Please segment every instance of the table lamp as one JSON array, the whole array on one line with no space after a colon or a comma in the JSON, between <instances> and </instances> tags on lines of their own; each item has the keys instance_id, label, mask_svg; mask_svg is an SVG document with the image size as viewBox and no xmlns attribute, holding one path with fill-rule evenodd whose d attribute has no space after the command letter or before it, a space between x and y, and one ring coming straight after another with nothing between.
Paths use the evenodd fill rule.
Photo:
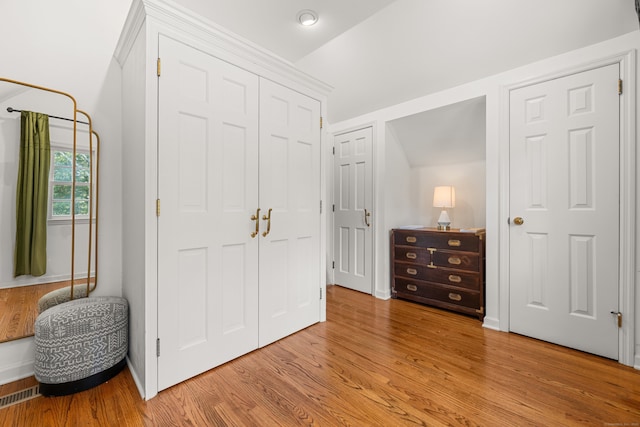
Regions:
<instances>
[{"instance_id":1,"label":"table lamp","mask_svg":"<svg viewBox=\"0 0 640 427\"><path fill-rule=\"evenodd\" d=\"M437 186L434 190L433 206L443 209L442 210L437 222L438 223L437 230L450 230L450 219L446 210L446 208L451 208L455 207L455 190L453 186Z\"/></svg>"}]
</instances>

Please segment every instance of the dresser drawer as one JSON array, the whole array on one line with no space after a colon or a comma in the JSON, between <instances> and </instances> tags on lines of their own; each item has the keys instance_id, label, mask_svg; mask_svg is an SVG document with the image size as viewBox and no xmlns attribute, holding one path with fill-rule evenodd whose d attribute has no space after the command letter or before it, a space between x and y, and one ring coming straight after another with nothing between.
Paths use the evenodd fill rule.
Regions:
<instances>
[{"instance_id":1,"label":"dresser drawer","mask_svg":"<svg viewBox=\"0 0 640 427\"><path fill-rule=\"evenodd\" d=\"M426 248L429 245L427 244L431 239L430 235L422 232L410 230L394 230L394 244L397 245L414 246Z\"/></svg>"},{"instance_id":2,"label":"dresser drawer","mask_svg":"<svg viewBox=\"0 0 640 427\"><path fill-rule=\"evenodd\" d=\"M454 289L444 286L421 282L416 280L414 281L402 279L397 279L395 283L395 292L402 296L411 296L444 302L449 304L453 304L470 308L480 308L480 293L461 289Z\"/></svg>"},{"instance_id":3,"label":"dresser drawer","mask_svg":"<svg viewBox=\"0 0 640 427\"><path fill-rule=\"evenodd\" d=\"M431 237L429 244L429 247L440 249L451 249L463 251L469 251L474 252L478 251L478 240L476 236L472 234L461 234L451 235L448 233L434 233Z\"/></svg>"},{"instance_id":4,"label":"dresser drawer","mask_svg":"<svg viewBox=\"0 0 640 427\"><path fill-rule=\"evenodd\" d=\"M421 264L425 265L430 263L431 261L429 252L424 248L418 247L396 246L394 253L394 259L397 261L405 261L413 263Z\"/></svg>"},{"instance_id":5,"label":"dresser drawer","mask_svg":"<svg viewBox=\"0 0 640 427\"><path fill-rule=\"evenodd\" d=\"M434 268L436 269L429 268L427 272L425 280L429 281L472 290L480 291L482 282L480 273L468 271L454 270L443 268Z\"/></svg>"},{"instance_id":6,"label":"dresser drawer","mask_svg":"<svg viewBox=\"0 0 640 427\"><path fill-rule=\"evenodd\" d=\"M397 245L404 245L426 247L440 249L454 249L464 251L478 251L478 237L474 234L462 234L458 233L454 235L444 232L434 232L426 233L418 231L406 230L394 230L394 243Z\"/></svg>"},{"instance_id":7,"label":"dresser drawer","mask_svg":"<svg viewBox=\"0 0 640 427\"><path fill-rule=\"evenodd\" d=\"M411 279L429 280L430 275L430 271L433 270L425 265L411 264L396 262L393 266L395 276L399 276Z\"/></svg>"},{"instance_id":8,"label":"dresser drawer","mask_svg":"<svg viewBox=\"0 0 640 427\"><path fill-rule=\"evenodd\" d=\"M458 252L442 250L438 251L434 251L431 257L431 260L435 266L452 268L456 269L472 271L480 271L480 259L479 254L475 253Z\"/></svg>"}]
</instances>

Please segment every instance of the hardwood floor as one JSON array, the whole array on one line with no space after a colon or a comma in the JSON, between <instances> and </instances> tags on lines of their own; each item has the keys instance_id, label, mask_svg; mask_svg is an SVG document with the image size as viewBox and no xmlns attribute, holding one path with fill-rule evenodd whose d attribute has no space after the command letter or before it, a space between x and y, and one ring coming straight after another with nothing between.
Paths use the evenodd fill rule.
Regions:
<instances>
[{"instance_id":1,"label":"hardwood floor","mask_svg":"<svg viewBox=\"0 0 640 427\"><path fill-rule=\"evenodd\" d=\"M38 314L37 305L39 299L47 293L54 290L68 285L71 281L24 286L16 287L12 288L0 289L0 342L10 341L33 335L35 320Z\"/></svg>"},{"instance_id":2,"label":"hardwood floor","mask_svg":"<svg viewBox=\"0 0 640 427\"><path fill-rule=\"evenodd\" d=\"M40 397L0 410L0 425L5 426L273 426L281 425L354 426L452 425L469 426L587 426L640 425L640 372L613 361L520 336L484 329L477 319L399 300L385 301L332 285L327 292L327 322L314 325L300 332L159 393L157 397L145 402L140 397L127 369L106 384L72 396L49 398ZM0 396L9 389L0 387Z\"/></svg>"},{"instance_id":3,"label":"hardwood floor","mask_svg":"<svg viewBox=\"0 0 640 427\"><path fill-rule=\"evenodd\" d=\"M0 343L19 339L34 335L34 324L38 314L38 302L41 297L54 290L71 285L71 280L62 281L0 289ZM74 280L76 288L80 286L86 286L87 282L86 278ZM93 277L89 283L94 283Z\"/></svg>"}]
</instances>

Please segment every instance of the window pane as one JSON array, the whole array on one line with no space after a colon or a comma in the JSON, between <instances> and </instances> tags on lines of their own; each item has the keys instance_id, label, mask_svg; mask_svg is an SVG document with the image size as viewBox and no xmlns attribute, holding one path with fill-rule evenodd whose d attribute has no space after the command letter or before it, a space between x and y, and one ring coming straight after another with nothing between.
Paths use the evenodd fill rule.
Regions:
<instances>
[{"instance_id":1,"label":"window pane","mask_svg":"<svg viewBox=\"0 0 640 427\"><path fill-rule=\"evenodd\" d=\"M75 195L76 201L80 200L80 199L84 200L88 200L89 198L89 187L87 186L82 186L76 185Z\"/></svg>"},{"instance_id":2,"label":"window pane","mask_svg":"<svg viewBox=\"0 0 640 427\"><path fill-rule=\"evenodd\" d=\"M71 206L70 202L63 202L55 201L57 202L53 202L53 208L52 206L53 216L67 216L71 215Z\"/></svg>"},{"instance_id":3,"label":"window pane","mask_svg":"<svg viewBox=\"0 0 640 427\"><path fill-rule=\"evenodd\" d=\"M72 164L72 154L71 152L61 151L54 151L54 165L67 166L71 166Z\"/></svg>"},{"instance_id":4,"label":"window pane","mask_svg":"<svg viewBox=\"0 0 640 427\"><path fill-rule=\"evenodd\" d=\"M83 153L77 153L76 156L76 163L77 167L88 168L89 168L90 164L90 158L89 154Z\"/></svg>"},{"instance_id":5,"label":"window pane","mask_svg":"<svg viewBox=\"0 0 640 427\"><path fill-rule=\"evenodd\" d=\"M55 167L54 170L54 181L59 182L71 182L72 178L72 169L67 167Z\"/></svg>"},{"instance_id":6,"label":"window pane","mask_svg":"<svg viewBox=\"0 0 640 427\"><path fill-rule=\"evenodd\" d=\"M76 168L76 181L79 182L83 182L88 183L89 181L90 174L88 169L80 168Z\"/></svg>"},{"instance_id":7,"label":"window pane","mask_svg":"<svg viewBox=\"0 0 640 427\"><path fill-rule=\"evenodd\" d=\"M69 185L54 185L53 188L53 198L57 200L63 199L71 199L71 186Z\"/></svg>"},{"instance_id":8,"label":"window pane","mask_svg":"<svg viewBox=\"0 0 640 427\"><path fill-rule=\"evenodd\" d=\"M75 215L88 215L89 211L89 205L88 201L76 201L75 208Z\"/></svg>"}]
</instances>

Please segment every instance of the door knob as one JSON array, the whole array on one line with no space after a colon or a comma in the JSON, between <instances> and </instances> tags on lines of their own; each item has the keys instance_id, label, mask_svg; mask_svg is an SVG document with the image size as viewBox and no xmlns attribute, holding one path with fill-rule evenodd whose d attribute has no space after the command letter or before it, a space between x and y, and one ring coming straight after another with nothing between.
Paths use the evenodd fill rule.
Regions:
<instances>
[{"instance_id":1,"label":"door knob","mask_svg":"<svg viewBox=\"0 0 640 427\"><path fill-rule=\"evenodd\" d=\"M515 217L513 221L514 224L517 225L522 225L524 223L524 219L521 217Z\"/></svg>"},{"instance_id":2,"label":"door knob","mask_svg":"<svg viewBox=\"0 0 640 427\"><path fill-rule=\"evenodd\" d=\"M272 208L269 208L268 213L268 215L263 215L262 219L268 221L267 224L267 230L261 234L263 235L261 236L265 237L270 233L271 221L271 216Z\"/></svg>"},{"instance_id":3,"label":"door knob","mask_svg":"<svg viewBox=\"0 0 640 427\"><path fill-rule=\"evenodd\" d=\"M259 216L260 208L257 208L256 213L256 214L251 216L251 220L254 221L255 221L255 231L251 233L251 237L254 238L258 235L259 231Z\"/></svg>"}]
</instances>

